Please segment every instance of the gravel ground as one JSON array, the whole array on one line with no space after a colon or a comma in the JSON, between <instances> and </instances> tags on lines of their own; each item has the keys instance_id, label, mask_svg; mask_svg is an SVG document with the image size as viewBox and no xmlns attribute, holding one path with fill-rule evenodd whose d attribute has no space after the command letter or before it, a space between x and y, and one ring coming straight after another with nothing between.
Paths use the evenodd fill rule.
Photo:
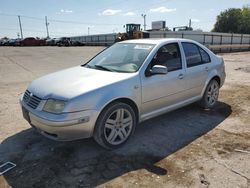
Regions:
<instances>
[{"instance_id":1,"label":"gravel ground","mask_svg":"<svg viewBox=\"0 0 250 188\"><path fill-rule=\"evenodd\" d=\"M32 80L45 74L84 63L95 54L104 48L100 47L72 47L68 48L60 47L29 47L18 48L0 47L0 54L0 164L10 160L18 166L0 177L0 187L91 187L95 186L104 187L230 187L250 187L250 52L222 54L225 60L227 77L225 84L221 90L218 104L213 110L205 111L195 104L186 107L150 120L139 125L134 135L125 146L114 151L107 151L98 146L92 139L86 139L70 142L55 142L43 137L30 128L27 122L23 120L18 100L20 95Z\"/></svg>"}]
</instances>

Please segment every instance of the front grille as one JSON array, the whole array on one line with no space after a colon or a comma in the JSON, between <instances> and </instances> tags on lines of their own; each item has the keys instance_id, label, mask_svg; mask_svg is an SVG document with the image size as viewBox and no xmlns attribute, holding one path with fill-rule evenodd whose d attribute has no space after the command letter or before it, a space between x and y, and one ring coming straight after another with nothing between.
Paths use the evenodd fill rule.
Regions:
<instances>
[{"instance_id":1,"label":"front grille","mask_svg":"<svg viewBox=\"0 0 250 188\"><path fill-rule=\"evenodd\" d=\"M30 92L27 90L26 90L23 97L23 101L30 107L34 109L36 109L40 102L41 102L41 98L38 97L34 95Z\"/></svg>"}]
</instances>

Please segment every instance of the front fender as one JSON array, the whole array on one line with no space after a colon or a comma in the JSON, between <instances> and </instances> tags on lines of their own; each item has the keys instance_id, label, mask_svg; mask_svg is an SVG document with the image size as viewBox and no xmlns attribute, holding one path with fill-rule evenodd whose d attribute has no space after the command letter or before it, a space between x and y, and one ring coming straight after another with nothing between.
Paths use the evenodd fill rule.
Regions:
<instances>
[{"instance_id":1,"label":"front fender","mask_svg":"<svg viewBox=\"0 0 250 188\"><path fill-rule=\"evenodd\" d=\"M101 112L103 108L111 102L120 98L126 98L132 100L138 107L139 110L140 108L141 100L141 96L140 81L137 76L136 77L132 77L132 78L108 85L78 96L70 100L69 101L67 105L66 104L64 112L72 112L86 110L96 110L100 112Z\"/></svg>"}]
</instances>

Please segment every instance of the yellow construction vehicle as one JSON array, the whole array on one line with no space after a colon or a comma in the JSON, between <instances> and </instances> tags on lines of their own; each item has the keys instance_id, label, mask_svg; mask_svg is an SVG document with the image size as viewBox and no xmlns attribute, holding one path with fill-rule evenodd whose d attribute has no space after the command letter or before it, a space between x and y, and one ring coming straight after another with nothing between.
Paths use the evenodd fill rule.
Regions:
<instances>
[{"instance_id":1,"label":"yellow construction vehicle","mask_svg":"<svg viewBox=\"0 0 250 188\"><path fill-rule=\"evenodd\" d=\"M134 39L149 38L149 33L144 31L141 31L140 24L136 24L130 23L132 24L125 24L127 25L123 27L126 27L126 33L119 33L116 39L116 43L117 42L125 40Z\"/></svg>"}]
</instances>

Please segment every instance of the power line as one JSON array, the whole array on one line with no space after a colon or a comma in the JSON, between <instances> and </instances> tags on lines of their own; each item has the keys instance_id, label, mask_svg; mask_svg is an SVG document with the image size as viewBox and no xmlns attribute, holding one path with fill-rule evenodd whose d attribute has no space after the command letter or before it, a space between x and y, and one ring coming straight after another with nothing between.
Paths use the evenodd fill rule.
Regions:
<instances>
[{"instance_id":1,"label":"power line","mask_svg":"<svg viewBox=\"0 0 250 188\"><path fill-rule=\"evenodd\" d=\"M4 13L0 13L0 15L4 16L8 16L12 17L15 16L15 17L19 15L8 14Z\"/></svg>"},{"instance_id":2,"label":"power line","mask_svg":"<svg viewBox=\"0 0 250 188\"><path fill-rule=\"evenodd\" d=\"M66 23L75 24L90 25L117 25L121 26L123 24L116 24L114 23L115 24L111 23L110 24L108 23L102 23L88 22L82 22L72 21L66 20L68 21L54 19L50 19L50 22Z\"/></svg>"},{"instance_id":3,"label":"power line","mask_svg":"<svg viewBox=\"0 0 250 188\"><path fill-rule=\"evenodd\" d=\"M25 29L25 31L30 32L44 33L44 31L42 30L29 29ZM62 34L71 35L75 35L76 33L61 32L51 32L49 33L58 34ZM4 28L0 27L0 30L6 30L15 31L18 29L14 28L6 28L2 27Z\"/></svg>"},{"instance_id":4,"label":"power line","mask_svg":"<svg viewBox=\"0 0 250 188\"><path fill-rule=\"evenodd\" d=\"M112 25L110 26L114 25L118 25L120 26L124 24L112 23L104 23L88 22L81 22L69 20L63 20L53 19L49 19L50 22L65 23L74 24L89 25ZM44 18L36 17L29 16L25 15L19 15L20 16L20 17L25 18L31 19L44 21ZM0 14L0 15L5 16L18 16L18 15L1 13Z\"/></svg>"},{"instance_id":5,"label":"power line","mask_svg":"<svg viewBox=\"0 0 250 188\"><path fill-rule=\"evenodd\" d=\"M31 19L43 21L45 20L42 18L29 16L24 15L20 15L21 17Z\"/></svg>"},{"instance_id":6,"label":"power line","mask_svg":"<svg viewBox=\"0 0 250 188\"><path fill-rule=\"evenodd\" d=\"M14 28L0 28L2 30L9 30L16 31L18 29Z\"/></svg>"}]
</instances>

